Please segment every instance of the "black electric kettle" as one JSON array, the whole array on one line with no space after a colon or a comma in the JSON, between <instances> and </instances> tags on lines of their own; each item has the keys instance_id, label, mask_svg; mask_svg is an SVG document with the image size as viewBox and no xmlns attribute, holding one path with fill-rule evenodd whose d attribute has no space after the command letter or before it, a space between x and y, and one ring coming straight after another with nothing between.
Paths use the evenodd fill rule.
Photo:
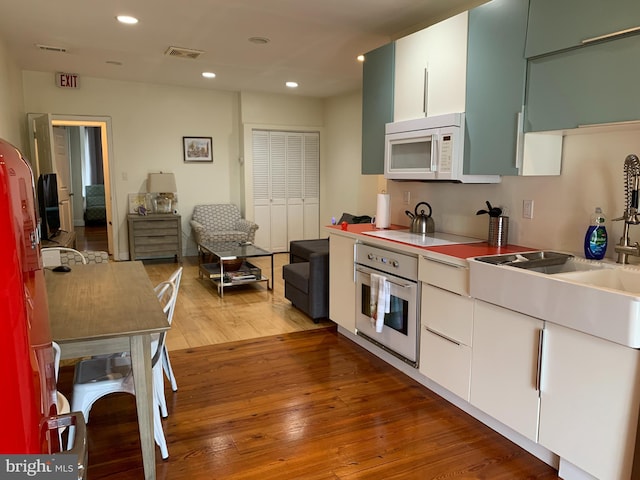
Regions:
<instances>
[{"instance_id":1,"label":"black electric kettle","mask_svg":"<svg viewBox=\"0 0 640 480\"><path fill-rule=\"evenodd\" d=\"M434 233L435 229L435 224L433 218L431 218L432 210L431 206L426 202L421 202L416 205L414 212L416 213L412 213L406 209L405 214L412 219L410 230L411 233L425 234ZM425 210L423 208L418 214L418 207L425 204L428 208L428 214L425 214Z\"/></svg>"}]
</instances>

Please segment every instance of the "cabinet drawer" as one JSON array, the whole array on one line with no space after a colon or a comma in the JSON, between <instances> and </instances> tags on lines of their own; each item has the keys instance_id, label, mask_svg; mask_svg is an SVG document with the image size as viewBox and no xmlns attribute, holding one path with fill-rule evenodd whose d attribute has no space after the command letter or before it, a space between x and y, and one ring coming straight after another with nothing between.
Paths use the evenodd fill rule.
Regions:
<instances>
[{"instance_id":1,"label":"cabinet drawer","mask_svg":"<svg viewBox=\"0 0 640 480\"><path fill-rule=\"evenodd\" d=\"M151 234L155 235L158 232L171 232L175 233L178 229L178 225L174 222L161 221L159 222L153 223L135 224L135 230L136 234L141 235L139 234L147 235Z\"/></svg>"},{"instance_id":2,"label":"cabinet drawer","mask_svg":"<svg viewBox=\"0 0 640 480\"><path fill-rule=\"evenodd\" d=\"M140 230L136 227L133 233L134 237L151 238L159 236L168 236L177 237L178 231L177 227L175 228L150 229L144 229Z\"/></svg>"},{"instance_id":3,"label":"cabinet drawer","mask_svg":"<svg viewBox=\"0 0 640 480\"><path fill-rule=\"evenodd\" d=\"M419 371L427 377L465 400L469 400L471 369L471 348L465 345L457 344L434 333L423 326L421 330L421 338Z\"/></svg>"},{"instance_id":4,"label":"cabinet drawer","mask_svg":"<svg viewBox=\"0 0 640 480\"><path fill-rule=\"evenodd\" d=\"M469 270L468 266L462 266L431 259L419 257L419 280L426 283L463 295L469 295Z\"/></svg>"},{"instance_id":5,"label":"cabinet drawer","mask_svg":"<svg viewBox=\"0 0 640 480\"><path fill-rule=\"evenodd\" d=\"M421 323L430 329L444 336L462 344L472 346L473 324L473 298L458 295L427 284L423 284L421 302Z\"/></svg>"},{"instance_id":6,"label":"cabinet drawer","mask_svg":"<svg viewBox=\"0 0 640 480\"><path fill-rule=\"evenodd\" d=\"M178 241L178 237L175 235L166 235L162 236L156 236L150 237L138 236L134 237L135 247L136 245L136 251L146 246L161 245L171 245L174 249L177 248Z\"/></svg>"},{"instance_id":7,"label":"cabinet drawer","mask_svg":"<svg viewBox=\"0 0 640 480\"><path fill-rule=\"evenodd\" d=\"M147 255L162 256L175 256L177 253L177 244L164 244L136 246L135 252L138 257Z\"/></svg>"}]
</instances>

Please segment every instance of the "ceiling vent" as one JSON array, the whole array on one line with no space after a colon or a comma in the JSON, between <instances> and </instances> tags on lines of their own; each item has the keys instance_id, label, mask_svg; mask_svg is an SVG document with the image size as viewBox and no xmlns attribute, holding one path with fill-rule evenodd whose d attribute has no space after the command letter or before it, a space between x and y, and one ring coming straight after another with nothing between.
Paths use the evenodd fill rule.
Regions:
<instances>
[{"instance_id":1,"label":"ceiling vent","mask_svg":"<svg viewBox=\"0 0 640 480\"><path fill-rule=\"evenodd\" d=\"M36 47L40 49L40 50L54 52L62 53L66 53L67 49L63 47L53 46L40 44L36 44Z\"/></svg>"},{"instance_id":2,"label":"ceiling vent","mask_svg":"<svg viewBox=\"0 0 640 480\"><path fill-rule=\"evenodd\" d=\"M196 59L205 52L203 51L178 47L171 46L165 51L165 55L173 57L181 58L185 58Z\"/></svg>"}]
</instances>

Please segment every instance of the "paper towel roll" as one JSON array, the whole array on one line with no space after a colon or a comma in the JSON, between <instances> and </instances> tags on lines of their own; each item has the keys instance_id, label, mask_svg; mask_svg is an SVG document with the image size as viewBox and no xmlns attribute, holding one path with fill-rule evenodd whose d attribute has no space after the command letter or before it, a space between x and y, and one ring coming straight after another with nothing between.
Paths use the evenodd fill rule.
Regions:
<instances>
[{"instance_id":1,"label":"paper towel roll","mask_svg":"<svg viewBox=\"0 0 640 480\"><path fill-rule=\"evenodd\" d=\"M390 195L383 193L377 195L377 206L375 224L378 229L388 228L390 225Z\"/></svg>"}]
</instances>

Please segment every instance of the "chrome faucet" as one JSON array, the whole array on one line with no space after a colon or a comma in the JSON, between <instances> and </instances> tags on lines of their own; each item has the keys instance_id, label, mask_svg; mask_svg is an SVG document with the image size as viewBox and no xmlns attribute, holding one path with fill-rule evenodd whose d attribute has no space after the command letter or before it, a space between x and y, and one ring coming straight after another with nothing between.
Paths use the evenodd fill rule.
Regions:
<instances>
[{"instance_id":1,"label":"chrome faucet","mask_svg":"<svg viewBox=\"0 0 640 480\"><path fill-rule=\"evenodd\" d=\"M631 255L640 257L640 245L637 241L632 244L629 238L629 225L640 225L640 216L638 212L639 204L640 164L640 159L635 154L631 154L626 157L624 165L625 183L625 210L622 217L612 219L615 221L624 221L623 233L618 244L615 245L615 252L618 254L617 259L617 263L628 264L628 257Z\"/></svg>"}]
</instances>

